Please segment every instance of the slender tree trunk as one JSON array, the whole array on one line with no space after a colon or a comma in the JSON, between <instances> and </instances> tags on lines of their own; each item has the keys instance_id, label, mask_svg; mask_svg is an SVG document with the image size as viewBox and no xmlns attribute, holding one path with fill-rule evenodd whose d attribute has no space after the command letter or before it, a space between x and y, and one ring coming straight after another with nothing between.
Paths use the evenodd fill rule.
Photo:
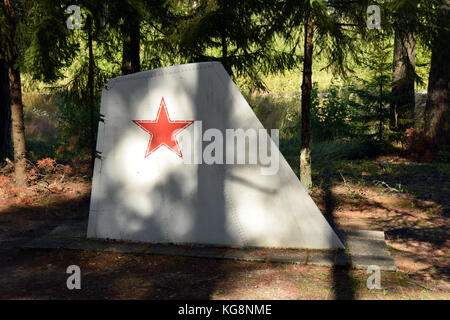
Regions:
<instances>
[{"instance_id":1,"label":"slender tree trunk","mask_svg":"<svg viewBox=\"0 0 450 320\"><path fill-rule=\"evenodd\" d=\"M309 193L312 187L311 170L311 114L310 110L311 104L312 78L312 67L313 45L313 33L314 33L311 13L308 12L304 28L305 29L304 44L303 80L302 81L302 98L301 113L302 117L301 136L300 165L300 180Z\"/></svg>"},{"instance_id":2,"label":"slender tree trunk","mask_svg":"<svg viewBox=\"0 0 450 320\"><path fill-rule=\"evenodd\" d=\"M122 63L122 74L124 75L139 72L140 70L140 23L132 18L127 18L125 22Z\"/></svg>"},{"instance_id":3,"label":"slender tree trunk","mask_svg":"<svg viewBox=\"0 0 450 320\"><path fill-rule=\"evenodd\" d=\"M450 0L444 2L441 8L439 22L440 29L438 35L433 42L432 49L431 66L429 75L428 92L425 110L425 130L428 136L431 137L436 147L445 144L450 144L450 60L448 56L450 49Z\"/></svg>"},{"instance_id":4,"label":"slender tree trunk","mask_svg":"<svg viewBox=\"0 0 450 320\"><path fill-rule=\"evenodd\" d=\"M18 58L17 51L13 43L10 43L11 52L8 58L8 70L10 91L11 105L12 134L14 149L15 177L17 187L22 187L26 185L25 175L26 171L26 151L25 142L24 123L22 99L21 84L20 72L17 63ZM10 0L3 0L6 19L11 35L10 39L15 39L16 26L14 6L14 2Z\"/></svg>"},{"instance_id":5,"label":"slender tree trunk","mask_svg":"<svg viewBox=\"0 0 450 320\"><path fill-rule=\"evenodd\" d=\"M221 36L222 54L222 63L225 69L231 77L231 70L228 65L227 61L228 53L228 49L226 41L226 37L224 32L223 31Z\"/></svg>"},{"instance_id":6,"label":"slender tree trunk","mask_svg":"<svg viewBox=\"0 0 450 320\"><path fill-rule=\"evenodd\" d=\"M92 18L88 17L87 23L88 39L88 52L89 56L88 77L88 81L87 85L88 87L90 115L90 133L91 155L91 165L93 170L95 161L96 151L95 125L95 113L94 108L95 108L94 85L94 62L95 64L93 53L93 41Z\"/></svg>"},{"instance_id":7,"label":"slender tree trunk","mask_svg":"<svg viewBox=\"0 0 450 320\"><path fill-rule=\"evenodd\" d=\"M379 141L381 142L383 138L383 72L384 71L380 70L380 82L379 91L380 95L379 108Z\"/></svg>"},{"instance_id":8,"label":"slender tree trunk","mask_svg":"<svg viewBox=\"0 0 450 320\"><path fill-rule=\"evenodd\" d=\"M392 129L397 130L399 129L399 119L414 119L415 109L414 75L415 69L415 40L413 34L409 33L404 34L396 30L394 44L394 67L392 79L392 88L393 100L390 105L390 124Z\"/></svg>"},{"instance_id":9,"label":"slender tree trunk","mask_svg":"<svg viewBox=\"0 0 450 320\"><path fill-rule=\"evenodd\" d=\"M7 63L5 59L0 59L0 166L4 161L5 159L10 157L11 137L11 113L9 85L8 67Z\"/></svg>"},{"instance_id":10,"label":"slender tree trunk","mask_svg":"<svg viewBox=\"0 0 450 320\"><path fill-rule=\"evenodd\" d=\"M26 156L25 137L24 118L22 101L21 84L20 73L18 69L14 67L12 60L8 64L8 68L10 85L11 107L12 129L12 135L14 147L15 178L17 187L23 187L26 183L25 179L26 167Z\"/></svg>"},{"instance_id":11,"label":"slender tree trunk","mask_svg":"<svg viewBox=\"0 0 450 320\"><path fill-rule=\"evenodd\" d=\"M232 76L232 71L228 63L228 58L227 60L228 54L228 48L226 35L225 24L224 24L222 25L221 26L220 35L222 51L222 56L221 61L225 69L230 76ZM223 0L219 2L222 11L224 11L226 6L226 2L227 1Z\"/></svg>"}]
</instances>

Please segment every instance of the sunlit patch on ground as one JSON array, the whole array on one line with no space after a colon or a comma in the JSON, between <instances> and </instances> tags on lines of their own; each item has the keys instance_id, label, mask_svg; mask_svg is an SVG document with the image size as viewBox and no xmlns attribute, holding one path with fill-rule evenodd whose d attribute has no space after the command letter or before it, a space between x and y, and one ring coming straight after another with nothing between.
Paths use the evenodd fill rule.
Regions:
<instances>
[{"instance_id":1,"label":"sunlit patch on ground","mask_svg":"<svg viewBox=\"0 0 450 320\"><path fill-rule=\"evenodd\" d=\"M16 190L11 180L11 173L0 175L2 185L0 197L0 299L43 299L50 298L73 299L99 298L114 299L353 299L450 299L448 217L449 199L442 196L447 184L432 189L428 185L436 186L448 172L441 167L429 175L432 179L411 178L409 171L401 167L413 165L417 174L428 174L431 164L423 165L395 159L389 176L379 166L377 161L341 162L329 188L324 184L314 189L313 197L331 223L343 229L363 229L384 230L387 235L387 242L398 267L398 272L382 272L382 290L368 290L366 286L367 275L364 270L270 263L263 263L193 258L60 250L19 250L18 246L66 220L86 220L88 215L90 188L89 180L78 175L65 175L55 172L39 178L25 190ZM66 267L72 264L79 265L82 271L82 290L70 292L66 287ZM384 180L390 186L401 180L404 192L389 192L386 187L373 185L373 180ZM430 197L425 193L434 190Z\"/></svg>"}]
</instances>

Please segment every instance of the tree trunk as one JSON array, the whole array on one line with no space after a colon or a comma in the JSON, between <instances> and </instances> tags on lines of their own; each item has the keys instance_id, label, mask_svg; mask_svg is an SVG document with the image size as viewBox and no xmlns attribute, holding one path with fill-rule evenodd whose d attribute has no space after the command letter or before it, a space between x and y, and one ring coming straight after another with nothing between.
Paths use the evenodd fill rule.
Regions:
<instances>
[{"instance_id":1,"label":"tree trunk","mask_svg":"<svg viewBox=\"0 0 450 320\"><path fill-rule=\"evenodd\" d=\"M415 67L415 40L413 34L409 33L404 34L399 31L396 31L394 45L394 67L392 79L392 90L393 100L390 105L390 125L393 130L401 129L399 125L399 119L414 119L415 109L414 77Z\"/></svg>"},{"instance_id":2,"label":"tree trunk","mask_svg":"<svg viewBox=\"0 0 450 320\"><path fill-rule=\"evenodd\" d=\"M380 70L380 80L379 91L380 97L378 114L379 118L379 131L378 134L380 143L383 139L383 72L381 67Z\"/></svg>"},{"instance_id":3,"label":"tree trunk","mask_svg":"<svg viewBox=\"0 0 450 320\"><path fill-rule=\"evenodd\" d=\"M302 97L301 114L302 118L301 135L300 167L300 177L302 183L308 192L310 192L312 187L311 170L311 149L310 145L311 139L311 115L310 110L311 102L312 80L312 66L313 44L313 24L311 14L312 13L308 12L305 24L304 49L304 55L302 88Z\"/></svg>"},{"instance_id":4,"label":"tree trunk","mask_svg":"<svg viewBox=\"0 0 450 320\"><path fill-rule=\"evenodd\" d=\"M220 25L220 35L222 51L222 56L221 61L225 69L230 76L232 76L232 72L231 68L228 63L228 48L226 34L226 27L225 23L224 23ZM226 1L223 0L219 2L219 5L223 13L226 9Z\"/></svg>"},{"instance_id":5,"label":"tree trunk","mask_svg":"<svg viewBox=\"0 0 450 320\"><path fill-rule=\"evenodd\" d=\"M124 75L139 72L140 70L140 23L132 18L127 17L125 22L124 31L123 51L122 62L122 74Z\"/></svg>"},{"instance_id":6,"label":"tree trunk","mask_svg":"<svg viewBox=\"0 0 450 320\"><path fill-rule=\"evenodd\" d=\"M88 88L90 115L90 134L91 156L91 167L93 171L95 161L96 151L95 125L95 114L94 110L95 106L94 87L94 62L95 64L93 53L93 41L92 18L88 17L87 23L88 39L88 52L89 56L88 77L88 82L87 84Z\"/></svg>"},{"instance_id":7,"label":"tree trunk","mask_svg":"<svg viewBox=\"0 0 450 320\"><path fill-rule=\"evenodd\" d=\"M8 70L8 66L6 60L0 58L0 166L4 161L5 159L11 157L10 153L11 141L11 114L9 84Z\"/></svg>"},{"instance_id":8,"label":"tree trunk","mask_svg":"<svg viewBox=\"0 0 450 320\"><path fill-rule=\"evenodd\" d=\"M432 140L435 146L438 147L444 144L450 144L450 60L448 57L450 50L450 21L450 0L446 0L442 6L439 19L441 23L437 24L441 27L437 36L434 40L432 46L431 66L429 76L427 100L425 110L425 130L427 134Z\"/></svg>"},{"instance_id":9,"label":"tree trunk","mask_svg":"<svg viewBox=\"0 0 450 320\"><path fill-rule=\"evenodd\" d=\"M231 77L232 75L232 71L228 64L227 58L228 56L228 49L226 41L226 37L224 32L223 31L221 36L222 54L222 63L225 69Z\"/></svg>"},{"instance_id":10,"label":"tree trunk","mask_svg":"<svg viewBox=\"0 0 450 320\"><path fill-rule=\"evenodd\" d=\"M11 60L8 64L8 68L10 85L11 107L12 129L12 135L14 147L15 178L17 187L23 187L26 183L25 179L26 165L26 154L24 126L24 120L22 100L20 72L14 65L14 64Z\"/></svg>"},{"instance_id":11,"label":"tree trunk","mask_svg":"<svg viewBox=\"0 0 450 320\"><path fill-rule=\"evenodd\" d=\"M25 177L26 169L26 151L25 142L24 123L22 99L21 85L20 72L17 63L18 57L16 48L14 43L10 43L10 54L8 58L8 70L10 91L11 105L12 134L14 149L15 177L17 187L23 187L26 183ZM11 35L10 39L15 39L16 25L14 7L13 1L9 0L3 0L6 22L8 25Z\"/></svg>"}]
</instances>

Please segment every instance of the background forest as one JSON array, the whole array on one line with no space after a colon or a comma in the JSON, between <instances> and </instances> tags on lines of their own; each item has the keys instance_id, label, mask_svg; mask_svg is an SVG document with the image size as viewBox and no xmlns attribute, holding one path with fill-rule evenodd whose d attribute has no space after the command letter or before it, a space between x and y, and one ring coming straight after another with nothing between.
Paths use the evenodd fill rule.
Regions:
<instances>
[{"instance_id":1,"label":"background forest","mask_svg":"<svg viewBox=\"0 0 450 320\"><path fill-rule=\"evenodd\" d=\"M445 57L448 47L448 2L439 0L385 1L289 1L262 0L230 1L113 1L14 1L4 0L1 13L1 106L2 122L0 160L3 164L6 158L16 159L16 179L19 184L24 182L24 169L17 169L20 159L25 158L33 162L47 157L77 167L93 159L101 91L109 78L168 65L202 61L220 61L233 77L266 128L281 128L281 149L306 186L311 189L311 151L313 162L333 158L356 159L394 153L422 160L449 160L448 135L448 92L449 61ZM378 13L381 25L375 28L369 26L370 19L375 19ZM377 5L378 12L367 10L370 5ZM8 77L8 71L15 73L15 78ZM301 164L305 175L298 172ZM22 131L22 117L25 127Z\"/></svg>"},{"instance_id":2,"label":"background forest","mask_svg":"<svg viewBox=\"0 0 450 320\"><path fill-rule=\"evenodd\" d=\"M450 299L450 226L448 217L450 210L450 0L61 0L0 0L0 261L0 299L92 298L131 299L330 299ZM96 141L101 93L110 78L166 66L203 61L220 61L234 80L266 129L279 128L281 151L334 230L383 230L391 257L395 259L397 273L383 273L382 290L367 290L367 270L304 265L287 265L160 256L57 249L53 251L22 250L24 243L66 224L86 226L90 202L92 163L96 156ZM83 290L76 293L66 290L60 281L66 267L74 263L83 268Z\"/></svg>"}]
</instances>

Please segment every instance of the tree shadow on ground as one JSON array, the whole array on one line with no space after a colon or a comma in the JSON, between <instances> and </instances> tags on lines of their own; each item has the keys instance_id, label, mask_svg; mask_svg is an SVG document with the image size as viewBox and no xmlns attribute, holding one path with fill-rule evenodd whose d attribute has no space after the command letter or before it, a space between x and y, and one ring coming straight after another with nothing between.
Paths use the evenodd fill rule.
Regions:
<instances>
[{"instance_id":1,"label":"tree shadow on ground","mask_svg":"<svg viewBox=\"0 0 450 320\"><path fill-rule=\"evenodd\" d=\"M47 234L56 226L69 222L78 221L87 222L89 203L89 197L82 197L81 199L62 202L53 205L30 208L26 207L16 207L1 213L1 223L9 226L1 231L0 238L14 240L0 242L0 299L175 299L210 299L222 289L221 284L229 282L236 272L249 271L260 268L261 263L236 263L229 269L232 262L216 259L191 258L179 256L152 255L125 253L111 253L81 250L51 249L21 249L21 245ZM67 290L66 283L68 276L65 269L70 265L79 265L82 273L82 290ZM67 208L75 208L70 213Z\"/></svg>"},{"instance_id":2,"label":"tree shadow on ground","mask_svg":"<svg viewBox=\"0 0 450 320\"><path fill-rule=\"evenodd\" d=\"M82 194L78 197L70 200L50 200L48 204L32 205L33 206L21 205L12 206L0 212L0 224L2 227L0 234L0 240L6 241L23 238L25 240L30 240L45 235L55 227L65 222L69 221L76 222L87 221L89 210L89 200L90 198L88 194Z\"/></svg>"},{"instance_id":3,"label":"tree shadow on ground","mask_svg":"<svg viewBox=\"0 0 450 320\"><path fill-rule=\"evenodd\" d=\"M186 170L169 171L152 189L130 191L124 187L135 183L124 173L129 167L129 163L122 161L114 162L112 147L101 155L106 159L113 159L109 167L107 161L102 162L102 180L106 182L100 194L94 192L97 201L102 203L101 216L96 209L95 202L91 211L93 221L97 221L101 228L109 231L101 237L154 243L172 241L176 243L243 243L242 239L227 229L230 217L227 213L227 205L225 182L231 173L226 166L198 166L197 170L191 170L193 178L197 181L197 185L188 190L181 182L186 179ZM227 271L222 266L223 260L190 264L190 260L180 257L167 257L165 261L153 266L135 267L131 264L116 267L113 274L100 270L98 274L94 272L85 274L85 281L97 289L97 294L103 297L116 297L121 295L117 288L123 288L120 284L127 281L127 275L131 272L143 272L142 283L146 283L145 272L155 275L149 285L134 284L140 290L143 298L182 298L186 288L196 288L194 296L184 298L210 298L217 288L217 281L227 278ZM224 85L222 94L213 88L207 73L198 72L197 76L183 87L181 83L174 84L174 92L185 92L194 103L193 119L201 120L211 106L208 102L218 95L222 104L216 107L222 112L211 119L208 126L225 130L230 127L229 123L232 110L225 105L235 94L231 82L218 77L215 81ZM31 240L44 234L57 224L64 222L64 217L52 213L63 212L73 205L73 201L66 201L50 208L43 205L34 209L22 223L22 227L11 232L8 237L23 237ZM138 111L131 107L142 101L150 89L163 94L168 90L159 87L160 84L155 82L152 88L142 84L142 79L133 77L114 97L115 101L123 101L122 108L113 108L122 120L139 119ZM6 277L14 278L14 273L22 266L32 267L30 272L17 279L17 285L23 288L23 294L27 295L27 289L36 288L33 283L48 283L51 287L55 282L50 273L46 279L45 260L40 265L42 270L32 269L34 254L22 256L19 251L9 264L2 265ZM133 126L128 125L123 128L110 127L105 144L110 143L119 144L126 136L127 130L136 130ZM64 268L62 264L59 270L63 276L58 276L58 285L64 289L65 283L61 277L66 277ZM87 220L88 205L76 217L83 222ZM43 210L45 214L39 222L31 222ZM28 209L24 206L15 209L9 215ZM73 264L80 260L76 254L72 254ZM65 250L56 250L48 258ZM82 251L78 255L92 254ZM103 264L104 269L108 270L108 264ZM180 264L184 271L179 272ZM45 257L37 255L38 260ZM154 110L158 106L150 105ZM108 176L108 167L112 174ZM216 219L210 219L213 213ZM9 223L12 229L16 225ZM127 255L128 260L134 255ZM244 179L239 183L246 183ZM246 184L252 188L256 186ZM180 226L180 222L187 222Z\"/></svg>"},{"instance_id":4,"label":"tree shadow on ground","mask_svg":"<svg viewBox=\"0 0 450 320\"><path fill-rule=\"evenodd\" d=\"M354 162L339 162L333 165L333 172L341 172L346 178L363 186L368 187L375 187L375 182L384 182L389 186L412 196L418 201L414 204L419 208L425 211L431 208L425 203L428 201L436 202L442 206L442 215L447 218L450 214L450 199L448 196L450 189L450 165L443 163L415 162L395 163L386 163L382 166L377 162L366 163L358 161ZM336 181L340 179L340 174L336 174L332 177ZM389 192L389 188L382 184L385 191Z\"/></svg>"},{"instance_id":5,"label":"tree shadow on ground","mask_svg":"<svg viewBox=\"0 0 450 320\"><path fill-rule=\"evenodd\" d=\"M412 200L404 200L406 205L410 206L417 212L425 213L420 219L401 207L387 207L378 201L362 197L353 199L346 197L339 200L350 204L350 207L366 207L385 210L389 214L381 219L368 217L370 223L384 230L388 238L397 239L423 241L442 246L448 238L449 233L448 228L442 225L441 221L450 215L450 199L448 195L450 188L450 165L442 163L421 163L417 162L393 163L384 164L383 169L377 161L339 161L318 170L319 174L314 178L324 181L327 185L329 180L336 184L346 178L344 184L348 184L352 188L362 187L367 188L378 188L382 195L393 193L399 195L411 196ZM422 220L432 223L433 226L424 225ZM400 192L392 191L389 187L394 188ZM439 207L440 213L434 212ZM413 219L405 219L406 215ZM376 185L375 182L383 182Z\"/></svg>"},{"instance_id":6,"label":"tree shadow on ground","mask_svg":"<svg viewBox=\"0 0 450 320\"><path fill-rule=\"evenodd\" d=\"M358 281L352 277L351 272L351 266L340 266L334 265L332 268L332 276L334 296L336 300L354 300L356 297L356 292ZM335 209L336 198L333 194L332 189L332 185L333 183L329 174L326 174L325 177L324 191L324 196L325 210L324 215L327 220L335 231L337 231L337 225L334 213ZM349 255L348 257L349 261L350 259ZM344 240L341 238L342 242Z\"/></svg>"}]
</instances>

